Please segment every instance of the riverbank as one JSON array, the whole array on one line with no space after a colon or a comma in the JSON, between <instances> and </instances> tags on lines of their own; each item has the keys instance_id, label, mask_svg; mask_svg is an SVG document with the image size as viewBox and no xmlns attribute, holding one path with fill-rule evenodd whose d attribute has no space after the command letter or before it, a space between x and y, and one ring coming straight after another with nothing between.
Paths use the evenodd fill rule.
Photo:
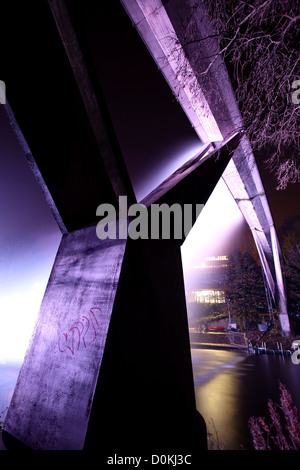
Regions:
<instances>
[{"instance_id":1,"label":"riverbank","mask_svg":"<svg viewBox=\"0 0 300 470\"><path fill-rule=\"evenodd\" d=\"M205 348L222 349L247 349L248 345L246 338L244 333L238 332L195 332L191 331L190 334L190 341L191 347Z\"/></svg>"},{"instance_id":2,"label":"riverbank","mask_svg":"<svg viewBox=\"0 0 300 470\"><path fill-rule=\"evenodd\" d=\"M210 343L191 342L190 344L191 348L200 349L207 349L226 350L238 350L247 351L248 349L249 348L238 345L211 343Z\"/></svg>"},{"instance_id":3,"label":"riverbank","mask_svg":"<svg viewBox=\"0 0 300 470\"><path fill-rule=\"evenodd\" d=\"M294 352L291 350L284 350L280 348L276 350L268 349L264 346L254 348L250 346L251 347L242 346L238 345L210 343L203 343L191 342L190 345L192 349L208 349L217 350L240 351L244 351L255 354L268 354L276 356L291 356Z\"/></svg>"},{"instance_id":4,"label":"riverbank","mask_svg":"<svg viewBox=\"0 0 300 470\"><path fill-rule=\"evenodd\" d=\"M273 331L267 332L263 334L258 331L244 333L238 332L196 332L192 331L190 334L190 342L191 348L206 349L212 349L235 350L248 351L257 354L287 355L291 355L293 351L292 344L295 341L300 341L300 337L284 337Z\"/></svg>"},{"instance_id":5,"label":"riverbank","mask_svg":"<svg viewBox=\"0 0 300 470\"><path fill-rule=\"evenodd\" d=\"M294 336L283 336L278 330L274 329L263 333L258 331L254 331L248 332L246 336L248 344L252 345L254 347L264 347L268 350L281 350L285 351L287 350L291 350L293 341L300 341L300 335Z\"/></svg>"}]
</instances>

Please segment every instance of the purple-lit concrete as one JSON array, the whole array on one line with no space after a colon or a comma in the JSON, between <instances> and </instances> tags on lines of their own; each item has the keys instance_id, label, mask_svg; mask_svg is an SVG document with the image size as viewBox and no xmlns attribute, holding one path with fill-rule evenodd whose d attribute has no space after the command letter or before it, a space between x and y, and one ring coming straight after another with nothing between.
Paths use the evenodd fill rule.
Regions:
<instances>
[{"instance_id":1,"label":"purple-lit concrete","mask_svg":"<svg viewBox=\"0 0 300 470\"><path fill-rule=\"evenodd\" d=\"M49 281L29 348L24 361L5 423L4 430L32 449L81 449L83 445L95 388L102 358L126 243L125 240L111 240L99 241L94 226L65 235L62 240Z\"/></svg>"},{"instance_id":2,"label":"purple-lit concrete","mask_svg":"<svg viewBox=\"0 0 300 470\"><path fill-rule=\"evenodd\" d=\"M126 0L122 0L122 3L138 29L154 59L157 63L166 80L169 84L203 143L214 141L224 140L222 135L207 101L207 97L204 94L198 82L190 63L187 59L176 33L173 25L167 13L165 8L160 0L149 0L146 2L138 0L130 1Z\"/></svg>"}]
</instances>

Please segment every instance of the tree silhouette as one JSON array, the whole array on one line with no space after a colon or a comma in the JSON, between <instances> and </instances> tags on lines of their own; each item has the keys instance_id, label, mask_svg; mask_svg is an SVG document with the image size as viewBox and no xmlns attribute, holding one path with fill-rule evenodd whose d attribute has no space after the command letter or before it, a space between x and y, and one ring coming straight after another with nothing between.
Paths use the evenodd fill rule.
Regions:
<instances>
[{"instance_id":1,"label":"tree silhouette","mask_svg":"<svg viewBox=\"0 0 300 470\"><path fill-rule=\"evenodd\" d=\"M229 255L228 268L228 277L226 295L230 300L230 307L235 316L239 318L242 328L247 330L252 322L258 322L262 321L261 314L267 314L267 306L261 268L255 261L251 254L247 253L243 254L239 251L235 251Z\"/></svg>"}]
</instances>

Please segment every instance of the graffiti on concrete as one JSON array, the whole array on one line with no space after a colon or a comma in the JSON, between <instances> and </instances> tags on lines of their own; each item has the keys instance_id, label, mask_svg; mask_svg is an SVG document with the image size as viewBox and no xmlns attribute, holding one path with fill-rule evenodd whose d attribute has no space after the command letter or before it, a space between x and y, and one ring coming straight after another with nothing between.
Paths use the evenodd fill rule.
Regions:
<instances>
[{"instance_id":1,"label":"graffiti on concrete","mask_svg":"<svg viewBox=\"0 0 300 470\"><path fill-rule=\"evenodd\" d=\"M81 321L75 321L67 332L60 333L58 340L58 348L61 353L65 353L68 349L73 355L79 350L81 345L86 349L90 344L94 342L97 336L97 328L99 324L97 320L96 315L102 309L94 307L95 308L91 308L88 314L82 316Z\"/></svg>"}]
</instances>

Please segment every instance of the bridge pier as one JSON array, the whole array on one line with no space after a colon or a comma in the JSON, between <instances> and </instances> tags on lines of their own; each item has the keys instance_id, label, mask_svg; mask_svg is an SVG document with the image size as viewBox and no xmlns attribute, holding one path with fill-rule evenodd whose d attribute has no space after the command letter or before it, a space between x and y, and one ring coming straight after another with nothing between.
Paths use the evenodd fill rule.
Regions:
<instances>
[{"instance_id":1,"label":"bridge pier","mask_svg":"<svg viewBox=\"0 0 300 470\"><path fill-rule=\"evenodd\" d=\"M126 451L147 453L151 450L196 453L206 448L206 425L196 410L180 249L180 245L170 240L99 240L96 235L96 225L68 234L63 237L44 297L34 333L22 367L5 423L3 438L8 448L18 442L33 449L54 450L98 450L100 443L104 453Z\"/></svg>"}]
</instances>

